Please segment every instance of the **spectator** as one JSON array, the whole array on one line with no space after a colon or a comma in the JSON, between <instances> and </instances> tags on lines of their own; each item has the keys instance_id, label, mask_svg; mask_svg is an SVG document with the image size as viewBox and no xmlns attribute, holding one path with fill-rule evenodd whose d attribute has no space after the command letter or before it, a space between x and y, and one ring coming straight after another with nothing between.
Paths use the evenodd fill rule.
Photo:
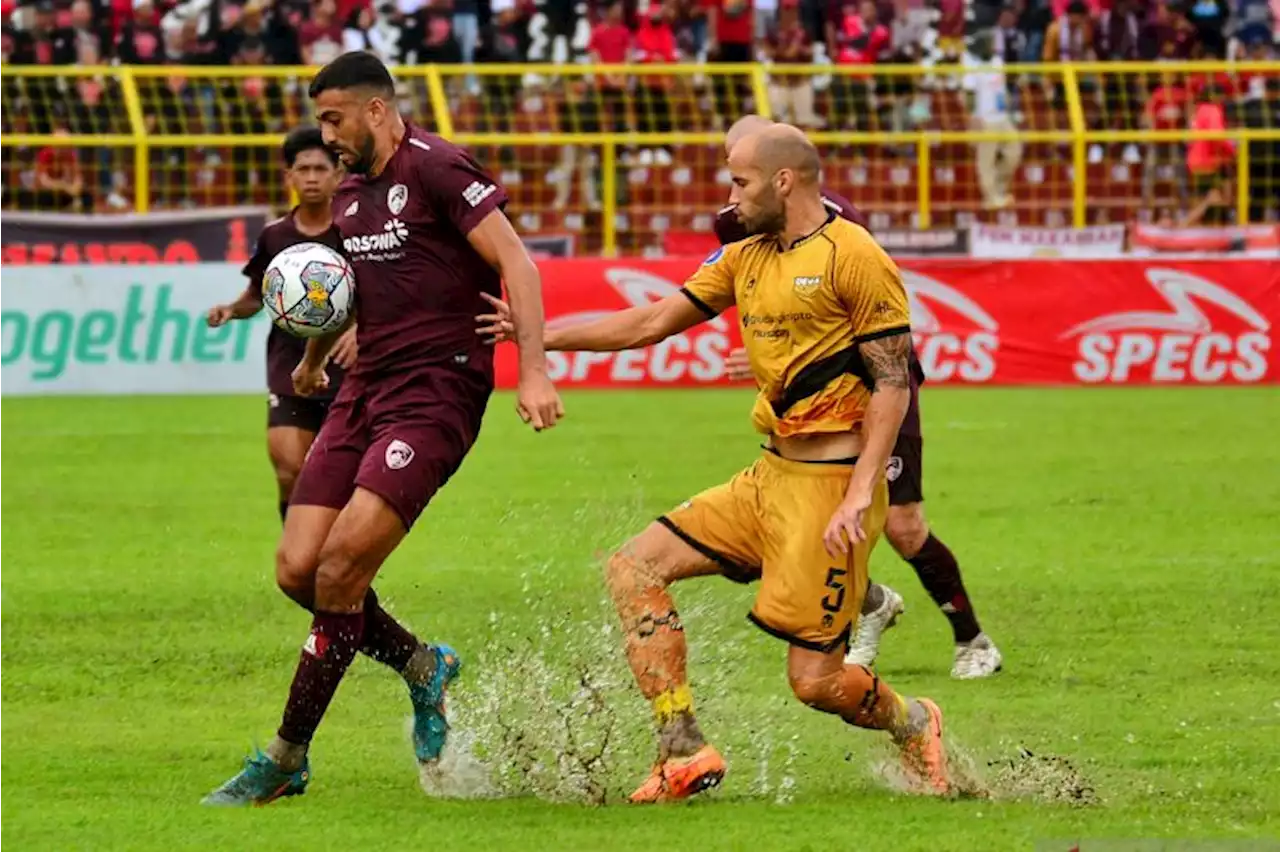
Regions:
<instances>
[{"instance_id":1,"label":"spectator","mask_svg":"<svg viewBox=\"0 0 1280 852\"><path fill-rule=\"evenodd\" d=\"M1088 61L1096 58L1093 48L1094 41L1092 21L1089 14L1089 8L1083 0L1071 0L1064 13L1050 24L1045 36L1042 61L1050 63L1080 61Z\"/></svg>"},{"instance_id":2,"label":"spectator","mask_svg":"<svg viewBox=\"0 0 1280 852\"><path fill-rule=\"evenodd\" d=\"M779 12L779 0L752 0L752 11L754 27L754 38L757 45L763 43L768 33L776 24Z\"/></svg>"},{"instance_id":3,"label":"spectator","mask_svg":"<svg viewBox=\"0 0 1280 852\"><path fill-rule=\"evenodd\" d=\"M468 66L474 64L479 37L479 0L452 0L452 23L453 35L457 42L462 63ZM472 94L478 94L480 90L478 82L474 75L468 75L466 79L467 90Z\"/></svg>"},{"instance_id":4,"label":"spectator","mask_svg":"<svg viewBox=\"0 0 1280 852\"><path fill-rule=\"evenodd\" d=\"M278 1L271 5L271 0L249 0L242 23L246 35L260 35L273 64L284 66L302 65L302 58L299 37L299 29L303 20L302 11ZM265 31L248 29L248 23L254 16L254 5L259 17L265 21Z\"/></svg>"},{"instance_id":5,"label":"spectator","mask_svg":"<svg viewBox=\"0 0 1280 852\"><path fill-rule=\"evenodd\" d=\"M1149 129L1160 131L1181 131L1189 125L1189 93L1178 75L1165 71L1159 77L1145 108L1143 122ZM1155 183L1163 178L1163 174L1171 171L1180 207L1185 206L1187 198L1186 160L1182 145L1177 142L1156 142L1147 147L1143 176L1143 204L1150 209L1155 205Z\"/></svg>"},{"instance_id":6,"label":"spectator","mask_svg":"<svg viewBox=\"0 0 1280 852\"><path fill-rule=\"evenodd\" d=\"M707 40L707 10L701 0L676 0L677 16L676 30L678 46L682 53L702 62L705 58L704 52Z\"/></svg>"},{"instance_id":7,"label":"spectator","mask_svg":"<svg viewBox=\"0 0 1280 852\"><path fill-rule=\"evenodd\" d=\"M514 63L524 61L524 35L521 31L527 20L524 9L514 0L491 0L491 16L486 37L483 61L494 63ZM490 132L505 132L509 130L518 107L521 79L515 74L497 74L480 77L484 104L482 127ZM505 147L498 154L503 161L510 160L515 154Z\"/></svg>"},{"instance_id":8,"label":"spectator","mask_svg":"<svg viewBox=\"0 0 1280 852\"><path fill-rule=\"evenodd\" d=\"M52 0L41 0L33 7L30 27L16 33L13 54L13 63L21 65L67 65L75 63L75 36L72 30L56 26L56 9Z\"/></svg>"},{"instance_id":9,"label":"spectator","mask_svg":"<svg viewBox=\"0 0 1280 852\"><path fill-rule=\"evenodd\" d=\"M1142 31L1139 49L1140 59L1147 60L1182 61L1191 57L1196 40L1196 31L1180 10L1171 7L1166 0L1156 0L1150 19Z\"/></svg>"},{"instance_id":10,"label":"spectator","mask_svg":"<svg viewBox=\"0 0 1280 852\"><path fill-rule=\"evenodd\" d=\"M400 24L400 13L392 3L384 3L375 9L371 5L355 12L355 22L348 20L348 26L344 33L344 46L347 51L367 50L377 54L388 66L404 62L405 46L405 34Z\"/></svg>"},{"instance_id":11,"label":"spectator","mask_svg":"<svg viewBox=\"0 0 1280 852\"><path fill-rule=\"evenodd\" d=\"M1021 58L1022 62L1032 63L1041 61L1044 49L1045 34L1053 19L1053 14L1048 0L1018 0L1018 27L1025 37L1026 46Z\"/></svg>"},{"instance_id":12,"label":"spectator","mask_svg":"<svg viewBox=\"0 0 1280 852\"><path fill-rule=\"evenodd\" d=\"M1253 140L1248 147L1248 162L1250 207L1249 222L1274 221L1280 211L1280 139ZM1261 91L1251 91L1241 106L1240 124L1251 129L1280 130L1280 77L1273 74L1264 78Z\"/></svg>"},{"instance_id":13,"label":"spectator","mask_svg":"<svg viewBox=\"0 0 1280 852\"><path fill-rule=\"evenodd\" d=\"M1226 55L1226 42L1225 27L1229 14L1226 0L1196 0L1187 7L1186 16L1196 32L1197 39L1206 57L1210 58L1223 59Z\"/></svg>"},{"instance_id":14,"label":"spectator","mask_svg":"<svg viewBox=\"0 0 1280 852\"><path fill-rule=\"evenodd\" d=\"M93 50L95 55L101 59L105 53L105 49L110 42L101 26L97 22L93 5L91 0L74 0L70 8L70 34L76 51L87 46ZM82 58L76 57L79 64L85 64Z\"/></svg>"},{"instance_id":15,"label":"spectator","mask_svg":"<svg viewBox=\"0 0 1280 852\"><path fill-rule=\"evenodd\" d=\"M1134 61L1138 60L1141 29L1133 0L1114 0L1112 8L1102 11L1096 29L1095 54L1102 61ZM1136 75L1129 73L1110 73L1103 75L1103 106L1110 128L1116 130L1134 130L1140 109L1141 93ZM1138 145L1130 143L1123 148L1123 160L1134 165L1143 161Z\"/></svg>"},{"instance_id":16,"label":"spectator","mask_svg":"<svg viewBox=\"0 0 1280 852\"><path fill-rule=\"evenodd\" d=\"M965 22L967 0L936 0L938 8L937 33L937 47L945 61L957 61L964 54Z\"/></svg>"},{"instance_id":17,"label":"spectator","mask_svg":"<svg viewBox=\"0 0 1280 852\"><path fill-rule=\"evenodd\" d=\"M14 56L18 54L18 29L13 26L13 0L0 0L0 65L7 65L14 62Z\"/></svg>"},{"instance_id":18,"label":"spectator","mask_svg":"<svg viewBox=\"0 0 1280 852\"><path fill-rule=\"evenodd\" d=\"M299 28L299 44L304 64L317 66L326 64L342 54L344 41L342 24L336 20L336 8L334 0L317 0L313 8L311 18L302 22Z\"/></svg>"},{"instance_id":19,"label":"spectator","mask_svg":"<svg viewBox=\"0 0 1280 852\"><path fill-rule=\"evenodd\" d=\"M995 54L992 36L984 33L974 39L973 55L965 55L965 64L971 69L964 77L963 86L968 95L972 125L976 130L1013 134L1017 132L1008 110L1008 88L1001 57ZM1014 203L1011 191L1012 182L1022 158L1023 149L1021 141L1015 138L978 142L975 146L976 164L981 192L988 209L1006 209Z\"/></svg>"},{"instance_id":20,"label":"spectator","mask_svg":"<svg viewBox=\"0 0 1280 852\"><path fill-rule=\"evenodd\" d=\"M671 64L678 61L675 36L670 19L675 13L675 9L653 2L641 21L633 41L634 59L641 64ZM638 128L641 132L670 133L674 128L669 92L674 82L670 75L640 75L637 94ZM659 165L668 166L672 163L670 146L665 144L653 149L643 149L640 154L640 164L647 165L656 161Z\"/></svg>"},{"instance_id":21,"label":"spectator","mask_svg":"<svg viewBox=\"0 0 1280 852\"><path fill-rule=\"evenodd\" d=\"M127 64L148 65L165 64L167 57L164 37L153 5L151 0L134 0L133 16L121 29L117 38L116 53L122 63Z\"/></svg>"},{"instance_id":22,"label":"spectator","mask_svg":"<svg viewBox=\"0 0 1280 852\"><path fill-rule=\"evenodd\" d=\"M46 146L37 153L35 164L35 189L29 205L19 204L40 209L76 212L92 212L94 206L92 193L85 185L76 149L72 147ZM55 137L69 137L70 133L64 115L53 120Z\"/></svg>"},{"instance_id":23,"label":"spectator","mask_svg":"<svg viewBox=\"0 0 1280 852\"><path fill-rule=\"evenodd\" d=\"M1000 11L993 34L993 54L1005 64L1016 64L1020 62L1026 50L1028 41L1026 33L1018 27L1018 12L1015 6L1005 6Z\"/></svg>"},{"instance_id":24,"label":"spectator","mask_svg":"<svg viewBox=\"0 0 1280 852\"><path fill-rule=\"evenodd\" d=\"M406 44L406 52L413 51L415 64L456 64L461 57L452 30L452 13L445 4L448 0L437 0L437 2L421 8L405 23L404 40Z\"/></svg>"},{"instance_id":25,"label":"spectator","mask_svg":"<svg viewBox=\"0 0 1280 852\"><path fill-rule=\"evenodd\" d=\"M1254 44L1266 44L1273 41L1276 35L1275 23L1270 0L1236 0L1235 14L1233 24L1233 38L1242 47Z\"/></svg>"},{"instance_id":26,"label":"spectator","mask_svg":"<svg viewBox=\"0 0 1280 852\"><path fill-rule=\"evenodd\" d=\"M1188 144L1186 162L1194 196L1198 198L1205 198L1216 190L1221 193L1226 182L1227 172L1235 158L1235 144L1231 141L1195 139ZM1194 110L1191 129L1195 131L1223 130L1226 126L1223 92L1216 86L1210 85L1205 87L1200 94ZM1210 208L1205 219L1209 224L1225 224L1227 219L1224 205L1218 204Z\"/></svg>"},{"instance_id":27,"label":"spectator","mask_svg":"<svg viewBox=\"0 0 1280 852\"><path fill-rule=\"evenodd\" d=\"M624 23L624 6L622 0L614 0L606 9L604 19L593 28L588 45L591 61L595 64L623 64L629 59L631 33ZM613 133L624 133L628 130L627 117L627 80L623 74L604 74L599 78L598 85L605 122ZM623 151L624 160L630 161L632 151Z\"/></svg>"},{"instance_id":28,"label":"spectator","mask_svg":"<svg viewBox=\"0 0 1280 852\"><path fill-rule=\"evenodd\" d=\"M567 144L560 147L560 155L552 179L555 190L553 209L562 210L566 208L572 190L573 176L577 173L582 202L589 210L598 211L601 205L597 188L598 184L599 159L595 149L575 144ZM602 130L600 106L589 83L581 79L569 81L565 97L559 104L559 130L565 133L596 133Z\"/></svg>"},{"instance_id":29,"label":"spectator","mask_svg":"<svg viewBox=\"0 0 1280 852\"><path fill-rule=\"evenodd\" d=\"M878 12L874 0L863 0L859 6L852 0L838 0L840 5L834 10L833 20L828 21L828 50L836 64L847 66L868 66L878 62L890 41L889 31L878 21ZM840 74L833 77L832 86L833 109L844 113L843 127L856 130L860 125L867 130L875 130L872 89L875 81L868 75Z\"/></svg>"},{"instance_id":30,"label":"spectator","mask_svg":"<svg viewBox=\"0 0 1280 852\"><path fill-rule=\"evenodd\" d=\"M225 81L219 102L222 106L224 114L220 123L228 132L240 135L266 134L283 130L286 113L283 94L277 77L249 76L238 78L229 78ZM265 184L274 174L275 149L263 146L235 146L232 151L233 171L249 190ZM231 64L239 66L256 67L269 64L265 46L259 38L245 38Z\"/></svg>"},{"instance_id":31,"label":"spectator","mask_svg":"<svg viewBox=\"0 0 1280 852\"><path fill-rule=\"evenodd\" d=\"M813 59L813 47L809 34L800 19L799 0L782 0L780 13L767 35L765 53L769 60L777 65L798 64L810 64ZM820 128L824 123L814 110L814 92L812 78L806 74L775 74L770 78L769 93L772 106L778 118L805 128Z\"/></svg>"},{"instance_id":32,"label":"spectator","mask_svg":"<svg viewBox=\"0 0 1280 852\"><path fill-rule=\"evenodd\" d=\"M708 24L708 60L719 63L748 63L754 61L754 17L753 0L706 0ZM740 74L729 77L713 68L712 72L717 114L723 123L729 123L748 111L745 101L749 91L745 75Z\"/></svg>"}]
</instances>

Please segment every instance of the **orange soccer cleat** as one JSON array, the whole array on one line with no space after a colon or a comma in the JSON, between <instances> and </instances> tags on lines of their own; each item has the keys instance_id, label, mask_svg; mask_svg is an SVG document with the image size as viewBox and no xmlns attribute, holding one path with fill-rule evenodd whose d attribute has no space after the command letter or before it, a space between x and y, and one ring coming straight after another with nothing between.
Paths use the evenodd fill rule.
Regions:
<instances>
[{"instance_id":1,"label":"orange soccer cleat","mask_svg":"<svg viewBox=\"0 0 1280 852\"><path fill-rule=\"evenodd\" d=\"M726 771L726 766L719 752L712 745L705 745L692 756L670 758L655 765L649 777L630 797L631 803L656 803L685 799L719 784Z\"/></svg>"},{"instance_id":2,"label":"orange soccer cleat","mask_svg":"<svg viewBox=\"0 0 1280 852\"><path fill-rule=\"evenodd\" d=\"M920 697L919 701L929 715L925 730L902 744L902 764L913 792L947 795L951 787L943 738L943 726L941 710L932 700Z\"/></svg>"}]
</instances>

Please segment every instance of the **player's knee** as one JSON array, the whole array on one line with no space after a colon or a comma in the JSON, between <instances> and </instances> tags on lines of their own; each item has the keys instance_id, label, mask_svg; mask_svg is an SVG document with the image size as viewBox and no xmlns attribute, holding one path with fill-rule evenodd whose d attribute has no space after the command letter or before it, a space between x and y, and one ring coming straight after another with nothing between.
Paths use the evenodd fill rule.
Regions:
<instances>
[{"instance_id":1,"label":"player's knee","mask_svg":"<svg viewBox=\"0 0 1280 852\"><path fill-rule=\"evenodd\" d=\"M275 472L278 489L281 500L288 500L292 493L300 472L300 467L289 463L282 463L277 461L275 465Z\"/></svg>"},{"instance_id":2,"label":"player's knee","mask_svg":"<svg viewBox=\"0 0 1280 852\"><path fill-rule=\"evenodd\" d=\"M612 554L606 565L605 574L608 588L615 599L628 595L645 588L662 588L669 584L662 570L662 554L652 548L643 533Z\"/></svg>"},{"instance_id":3,"label":"player's knee","mask_svg":"<svg viewBox=\"0 0 1280 852\"><path fill-rule=\"evenodd\" d=\"M797 699L807 706L825 712L837 712L838 697L837 692L840 677L839 673L821 676L793 673L789 673L789 683L793 693Z\"/></svg>"},{"instance_id":4,"label":"player's knee","mask_svg":"<svg viewBox=\"0 0 1280 852\"><path fill-rule=\"evenodd\" d=\"M891 506L886 516L885 527L885 535L897 553L906 558L911 558L917 554L929 535L929 529L921 504L917 502L898 506Z\"/></svg>"},{"instance_id":5,"label":"player's knee","mask_svg":"<svg viewBox=\"0 0 1280 852\"><path fill-rule=\"evenodd\" d=\"M314 600L315 574L316 565L312 557L286 541L281 543L276 554L276 582L281 591L304 608L312 609Z\"/></svg>"},{"instance_id":6,"label":"player's knee","mask_svg":"<svg viewBox=\"0 0 1280 852\"><path fill-rule=\"evenodd\" d=\"M358 555L342 542L327 545L321 553L315 577L316 597L324 606L354 605L363 599L371 580L367 574Z\"/></svg>"}]
</instances>

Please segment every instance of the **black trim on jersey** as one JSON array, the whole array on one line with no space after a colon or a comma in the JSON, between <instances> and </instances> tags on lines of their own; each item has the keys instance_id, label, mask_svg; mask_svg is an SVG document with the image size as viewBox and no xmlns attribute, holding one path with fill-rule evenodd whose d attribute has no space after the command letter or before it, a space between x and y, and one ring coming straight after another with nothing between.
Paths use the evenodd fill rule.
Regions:
<instances>
[{"instance_id":1,"label":"black trim on jersey","mask_svg":"<svg viewBox=\"0 0 1280 852\"><path fill-rule=\"evenodd\" d=\"M821 643L799 638L766 624L753 612L748 612L747 619L752 623L767 634L801 648L822 653L828 653L847 644L851 634L852 626L852 620L836 638L826 643Z\"/></svg>"},{"instance_id":2,"label":"black trim on jersey","mask_svg":"<svg viewBox=\"0 0 1280 852\"><path fill-rule=\"evenodd\" d=\"M855 374L870 390L874 384L856 343L831 355L811 363L799 371L793 380L784 390L782 396L771 404L775 417L782 417L791 408L803 400L818 393L834 380L845 374Z\"/></svg>"},{"instance_id":3,"label":"black trim on jersey","mask_svg":"<svg viewBox=\"0 0 1280 852\"><path fill-rule=\"evenodd\" d=\"M835 209L827 208L827 216L824 222L820 226L809 233L796 239L789 247L784 247L779 239L776 244L780 253L791 250L820 234L825 228L835 221L839 217Z\"/></svg>"},{"instance_id":4,"label":"black trim on jersey","mask_svg":"<svg viewBox=\"0 0 1280 852\"><path fill-rule=\"evenodd\" d=\"M910 327L905 325L882 330L857 337L853 345L812 363L801 369L790 384L785 388L781 397L771 404L776 417L782 417L786 411L801 401L818 393L834 380L845 374L855 375L870 392L874 390L875 382L868 369L859 349L860 344L874 340L910 332Z\"/></svg>"},{"instance_id":5,"label":"black trim on jersey","mask_svg":"<svg viewBox=\"0 0 1280 852\"><path fill-rule=\"evenodd\" d=\"M705 314L709 319L713 319L718 316L718 312L716 311L686 288L681 288L680 292L697 308Z\"/></svg>"},{"instance_id":6,"label":"black trim on jersey","mask_svg":"<svg viewBox=\"0 0 1280 852\"><path fill-rule=\"evenodd\" d=\"M782 459L802 464L836 465L849 466L856 465L859 456L854 456L837 459L817 459L813 460L787 459L774 447L766 445L760 445L762 449Z\"/></svg>"},{"instance_id":7,"label":"black trim on jersey","mask_svg":"<svg viewBox=\"0 0 1280 852\"><path fill-rule=\"evenodd\" d=\"M887 337L896 336L900 334L909 333L910 329L909 325L903 325L888 328L855 337L854 339L855 343L860 344Z\"/></svg>"}]
</instances>

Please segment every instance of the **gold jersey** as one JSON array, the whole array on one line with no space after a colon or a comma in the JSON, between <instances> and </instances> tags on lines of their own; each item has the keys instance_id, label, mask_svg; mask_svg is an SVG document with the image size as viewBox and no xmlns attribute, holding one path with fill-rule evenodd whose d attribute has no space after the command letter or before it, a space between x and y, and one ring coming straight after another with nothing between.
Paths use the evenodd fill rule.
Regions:
<instances>
[{"instance_id":1,"label":"gold jersey","mask_svg":"<svg viewBox=\"0 0 1280 852\"><path fill-rule=\"evenodd\" d=\"M880 337L910 332L908 299L898 268L864 228L832 215L821 228L784 249L775 236L760 235L717 249L684 284L684 295L711 317L737 304L742 335L760 391L752 412L753 426L762 433L783 436L851 431L860 426L874 383L859 353L858 344Z\"/></svg>"}]
</instances>

